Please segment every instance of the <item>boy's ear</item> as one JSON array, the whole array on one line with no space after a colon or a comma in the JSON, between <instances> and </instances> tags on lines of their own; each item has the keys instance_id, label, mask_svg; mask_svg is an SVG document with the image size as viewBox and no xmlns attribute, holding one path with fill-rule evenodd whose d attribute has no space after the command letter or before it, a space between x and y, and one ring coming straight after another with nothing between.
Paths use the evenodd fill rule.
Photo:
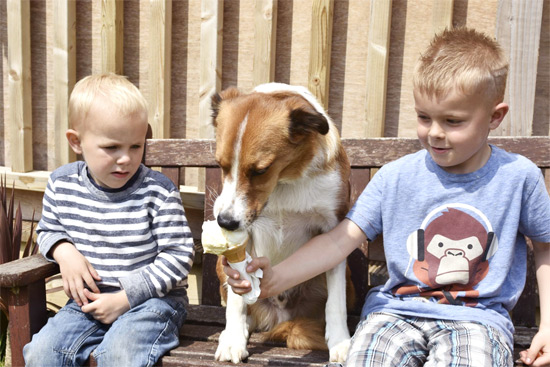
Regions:
<instances>
[{"instance_id":1,"label":"boy's ear","mask_svg":"<svg viewBox=\"0 0 550 367\"><path fill-rule=\"evenodd\" d=\"M490 129L492 130L496 129L501 123L508 112L509 111L509 107L507 103L502 102L498 104L494 107L492 115L491 114Z\"/></svg>"},{"instance_id":2,"label":"boy's ear","mask_svg":"<svg viewBox=\"0 0 550 367\"><path fill-rule=\"evenodd\" d=\"M80 140L79 133L73 129L69 129L66 133L66 136L70 146L75 153L78 154L82 154L81 142Z\"/></svg>"}]
</instances>

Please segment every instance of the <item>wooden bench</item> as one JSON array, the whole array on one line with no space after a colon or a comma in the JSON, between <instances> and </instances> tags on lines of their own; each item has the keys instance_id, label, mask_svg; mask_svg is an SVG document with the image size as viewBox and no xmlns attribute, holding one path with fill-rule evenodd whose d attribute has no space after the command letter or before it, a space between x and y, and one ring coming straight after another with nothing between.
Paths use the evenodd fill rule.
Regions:
<instances>
[{"instance_id":1,"label":"wooden bench","mask_svg":"<svg viewBox=\"0 0 550 367\"><path fill-rule=\"evenodd\" d=\"M7 297L10 316L9 327L13 366L23 366L22 348L45 323L47 316L45 298L45 278L59 272L58 265L47 262L40 254L0 265L0 289ZM190 305L188 319L182 328L180 346L162 358L157 365L166 366L232 366L232 363L213 361L219 335L225 324L225 310L220 305L219 286L215 271L216 256L200 253L202 261L202 296L201 305ZM162 171L176 183L181 183L181 167L204 167L206 186L204 212L205 219L212 219L212 204L216 194L221 191L221 175L214 158L215 142L211 140L168 139L164 140L148 140L146 145L145 164L154 167L161 167ZM372 139L343 139L352 167L351 180L351 203L355 200L371 178L371 171L406 154L414 152L421 148L417 139L407 138L376 138ZM257 334L252 334L248 348L250 355L247 362L249 366L277 365L290 366L321 366L328 362L328 351L304 351L290 350L279 344L262 342ZM376 242L367 247L357 250L348 258L352 273L352 279L356 288L358 302L349 318L350 331L353 332L365 294L371 284L385 279L379 260L383 260L381 244ZM530 251L527 285L511 316L516 327L515 342L515 354L527 347L536 331L536 308L538 303L533 256ZM528 157L542 169L550 168L550 137L505 137L491 139L491 143L510 151L519 153ZM194 234L194 238L200 238L200 234Z\"/></svg>"}]
</instances>

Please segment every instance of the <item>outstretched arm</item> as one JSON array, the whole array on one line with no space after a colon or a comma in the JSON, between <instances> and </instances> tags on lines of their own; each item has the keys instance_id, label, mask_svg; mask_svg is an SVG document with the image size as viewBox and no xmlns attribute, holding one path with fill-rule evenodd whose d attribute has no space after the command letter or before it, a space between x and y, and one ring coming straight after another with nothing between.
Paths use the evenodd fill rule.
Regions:
<instances>
[{"instance_id":1,"label":"outstretched arm","mask_svg":"<svg viewBox=\"0 0 550 367\"><path fill-rule=\"evenodd\" d=\"M260 298L270 297L305 281L334 267L341 262L366 239L365 234L356 224L346 218L329 232L316 236L305 244L297 251L282 262L272 268L267 258L255 258L247 267L247 272L253 272L259 268L263 268L264 274L260 284L261 291ZM244 294L251 290L249 282L239 280L239 273L226 265L223 270L229 276L228 283L236 294Z\"/></svg>"},{"instance_id":2,"label":"outstretched arm","mask_svg":"<svg viewBox=\"0 0 550 367\"><path fill-rule=\"evenodd\" d=\"M540 320L539 331L534 337L528 350L520 352L520 356L523 363L532 366L550 366L550 243L543 243L533 241L533 245L535 258L536 272L540 303Z\"/></svg>"}]
</instances>

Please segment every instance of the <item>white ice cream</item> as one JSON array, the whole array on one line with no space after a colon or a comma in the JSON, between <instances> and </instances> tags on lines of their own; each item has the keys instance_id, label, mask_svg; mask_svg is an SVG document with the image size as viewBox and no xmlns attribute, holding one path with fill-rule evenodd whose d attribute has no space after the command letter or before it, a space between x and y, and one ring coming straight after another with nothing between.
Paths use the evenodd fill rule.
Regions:
<instances>
[{"instance_id":1,"label":"white ice cream","mask_svg":"<svg viewBox=\"0 0 550 367\"><path fill-rule=\"evenodd\" d=\"M243 230L229 231L224 229L219 226L216 220L212 220L210 221L205 221L202 226L202 231L201 240L204 252L220 255L229 248L242 244L246 240L248 236L247 232Z\"/></svg>"}]
</instances>

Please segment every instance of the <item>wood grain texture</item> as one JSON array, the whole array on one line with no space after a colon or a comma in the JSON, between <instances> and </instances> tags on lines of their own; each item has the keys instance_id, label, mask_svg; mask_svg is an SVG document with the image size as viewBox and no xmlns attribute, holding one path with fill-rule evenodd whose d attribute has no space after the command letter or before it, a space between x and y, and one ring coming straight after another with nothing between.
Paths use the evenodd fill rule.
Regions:
<instances>
[{"instance_id":1,"label":"wood grain texture","mask_svg":"<svg viewBox=\"0 0 550 367\"><path fill-rule=\"evenodd\" d=\"M29 0L7 0L8 30L8 45L7 50L9 85L8 91L10 108L8 117L9 135L12 145L10 150L11 160L11 170L18 172L27 172L33 170L32 137L33 130L32 119L32 101L31 66L30 9Z\"/></svg>"}]
</instances>

